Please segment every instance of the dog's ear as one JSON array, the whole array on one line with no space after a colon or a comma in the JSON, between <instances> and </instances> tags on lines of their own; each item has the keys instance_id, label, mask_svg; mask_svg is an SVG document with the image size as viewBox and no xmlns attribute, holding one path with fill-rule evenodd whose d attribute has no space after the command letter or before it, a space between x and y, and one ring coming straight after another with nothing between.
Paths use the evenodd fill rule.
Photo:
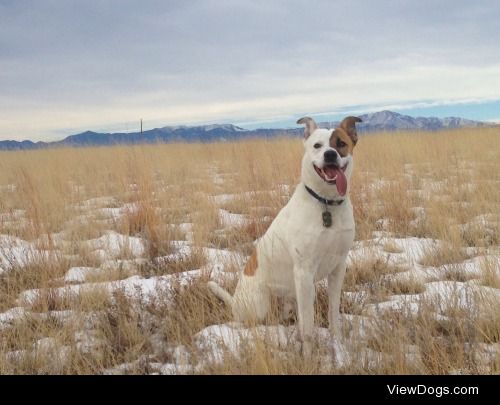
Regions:
<instances>
[{"instance_id":1,"label":"dog's ear","mask_svg":"<svg viewBox=\"0 0 500 405\"><path fill-rule=\"evenodd\" d=\"M306 139L318 128L317 125L313 119L309 117L303 117L297 121L297 124L305 124L304 134L304 138Z\"/></svg>"},{"instance_id":2,"label":"dog's ear","mask_svg":"<svg viewBox=\"0 0 500 405\"><path fill-rule=\"evenodd\" d=\"M362 122L362 121L359 117L349 116L342 120L340 124L340 128L342 128L349 136L355 145L358 141L358 137L355 124L357 122Z\"/></svg>"}]
</instances>

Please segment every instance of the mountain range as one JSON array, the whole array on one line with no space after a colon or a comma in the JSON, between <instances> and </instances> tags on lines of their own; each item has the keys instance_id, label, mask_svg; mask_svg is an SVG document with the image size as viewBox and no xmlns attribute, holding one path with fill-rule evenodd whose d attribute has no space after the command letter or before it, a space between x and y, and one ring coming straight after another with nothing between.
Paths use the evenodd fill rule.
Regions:
<instances>
[{"instance_id":1,"label":"mountain range","mask_svg":"<svg viewBox=\"0 0 500 405\"><path fill-rule=\"evenodd\" d=\"M303 128L265 128L249 130L230 124L211 124L213 125L189 126L168 126L139 132L123 133L101 133L89 131L69 136L59 141L48 142L16 141L10 140L0 141L0 150L24 150L56 147L103 146L121 144L136 144L178 142L194 142L199 141L206 142L231 140L254 137L269 137L281 135L300 136L303 132ZM440 118L432 117L413 117L389 111L382 111L358 116L364 121L357 126L360 134L379 131L418 130L425 131L469 127L488 126L492 124L455 117ZM339 122L318 122L318 127L331 128L337 126Z\"/></svg>"}]
</instances>

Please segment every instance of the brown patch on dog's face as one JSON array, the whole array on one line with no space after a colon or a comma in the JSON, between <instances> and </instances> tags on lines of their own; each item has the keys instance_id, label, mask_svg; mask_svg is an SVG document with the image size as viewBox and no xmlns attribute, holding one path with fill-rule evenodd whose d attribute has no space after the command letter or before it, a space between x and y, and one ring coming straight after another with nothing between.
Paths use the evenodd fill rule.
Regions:
<instances>
[{"instance_id":1,"label":"brown patch on dog's face","mask_svg":"<svg viewBox=\"0 0 500 405\"><path fill-rule=\"evenodd\" d=\"M350 154L352 155L355 144L349 135L341 128L337 128L332 132L329 143L331 147L335 149L339 153L341 157L345 157Z\"/></svg>"},{"instance_id":2,"label":"brown patch on dog's face","mask_svg":"<svg viewBox=\"0 0 500 405\"><path fill-rule=\"evenodd\" d=\"M254 250L247 263L246 264L244 271L244 275L249 276L254 276L257 270L258 264L257 256L257 252L254 248Z\"/></svg>"}]
</instances>

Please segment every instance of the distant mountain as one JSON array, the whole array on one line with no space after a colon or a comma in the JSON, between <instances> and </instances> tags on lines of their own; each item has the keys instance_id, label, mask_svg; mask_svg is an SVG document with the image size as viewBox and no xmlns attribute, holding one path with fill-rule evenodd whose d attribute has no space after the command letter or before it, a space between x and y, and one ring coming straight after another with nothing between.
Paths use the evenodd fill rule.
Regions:
<instances>
[{"instance_id":1,"label":"distant mountain","mask_svg":"<svg viewBox=\"0 0 500 405\"><path fill-rule=\"evenodd\" d=\"M126 133L100 133L89 131L67 137L60 141L51 142L13 141L0 141L0 150L26 150L50 147L65 146L77 147L82 146L101 146L121 144L143 144L175 142L192 142L201 141L205 142L230 140L254 137L271 137L280 135L299 136L303 133L303 129L298 127L290 129L263 129L249 130L230 124L212 124L214 125L190 126L169 126L140 132ZM413 117L389 111L358 115L364 121L358 125L359 133L379 131L412 130L421 130L425 131L466 127L476 127L487 126L491 124L454 117L441 118L431 117ZM329 128L337 126L339 122L320 122L318 126Z\"/></svg>"},{"instance_id":2,"label":"distant mountain","mask_svg":"<svg viewBox=\"0 0 500 405\"><path fill-rule=\"evenodd\" d=\"M429 131L445 129L450 129L466 127L481 127L491 125L487 123L456 117L437 118L435 117L413 117L386 110L374 113L359 115L363 122L357 125L359 132L389 131L406 130L416 130ZM328 128L336 126L339 122L318 123L319 126Z\"/></svg>"},{"instance_id":3,"label":"distant mountain","mask_svg":"<svg viewBox=\"0 0 500 405\"><path fill-rule=\"evenodd\" d=\"M29 140L20 141L8 140L0 141L0 150L26 150L43 148L48 146L50 144L43 142L37 142L35 143Z\"/></svg>"}]
</instances>

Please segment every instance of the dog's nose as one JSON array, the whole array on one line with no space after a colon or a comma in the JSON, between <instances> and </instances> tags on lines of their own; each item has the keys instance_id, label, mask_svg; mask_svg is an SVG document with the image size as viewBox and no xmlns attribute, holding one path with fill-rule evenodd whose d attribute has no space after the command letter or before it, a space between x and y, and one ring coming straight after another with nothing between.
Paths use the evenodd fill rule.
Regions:
<instances>
[{"instance_id":1,"label":"dog's nose","mask_svg":"<svg viewBox=\"0 0 500 405\"><path fill-rule=\"evenodd\" d=\"M324 153L324 159L326 163L335 163L337 159L337 152L333 150L329 150Z\"/></svg>"}]
</instances>

